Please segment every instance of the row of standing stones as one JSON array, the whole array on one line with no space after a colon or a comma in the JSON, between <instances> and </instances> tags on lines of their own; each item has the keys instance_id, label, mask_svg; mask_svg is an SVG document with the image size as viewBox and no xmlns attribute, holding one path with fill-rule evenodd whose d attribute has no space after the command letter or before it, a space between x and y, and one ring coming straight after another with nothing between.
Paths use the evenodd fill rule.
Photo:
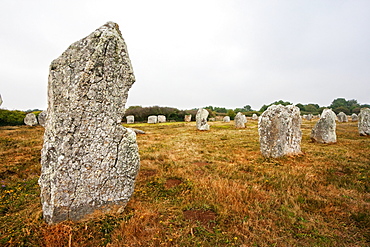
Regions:
<instances>
[{"instance_id":1,"label":"row of standing stones","mask_svg":"<svg viewBox=\"0 0 370 247\"><path fill-rule=\"evenodd\" d=\"M135 80L126 45L117 24L109 21L86 37L74 43L59 57L52 62L49 69L48 92L48 106L45 123L44 141L41 153L41 175L38 181L41 189L41 198L44 220L50 224L57 223L66 220L79 221L101 213L122 211L133 193L135 181L140 165L140 160L135 132L131 129L123 127L122 123L128 92ZM258 130L260 135L261 151L264 156L277 157L284 155L299 154L301 138L299 108L292 106L271 106L260 116ZM208 111L200 108L196 117L196 125L199 130L210 130L207 123ZM235 127L245 128L246 117L239 112L235 119ZM360 119L366 119L367 123L364 133L369 134L370 113L360 113ZM162 115L152 117L154 122L166 122ZM35 118L29 117L31 123L36 123ZM186 121L191 121L189 114ZM317 123L324 121L324 116ZM228 117L224 122L231 121Z\"/></svg>"}]
</instances>

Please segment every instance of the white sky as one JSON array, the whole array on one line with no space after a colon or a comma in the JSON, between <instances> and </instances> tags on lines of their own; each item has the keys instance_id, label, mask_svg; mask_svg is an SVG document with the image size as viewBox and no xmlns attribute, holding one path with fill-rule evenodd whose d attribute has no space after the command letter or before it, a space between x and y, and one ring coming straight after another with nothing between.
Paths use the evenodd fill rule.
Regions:
<instances>
[{"instance_id":1,"label":"white sky","mask_svg":"<svg viewBox=\"0 0 370 247\"><path fill-rule=\"evenodd\" d=\"M176 107L180 109L191 109L210 105L229 108L243 107L248 104L257 110L264 104L268 104L280 99L296 103L315 103L326 107L336 98L356 99L362 104L370 104L370 0L188 0L184 1L168 0L95 0L59 0L0 0L0 93L3 99L2 108L23 110L47 107L47 82L50 63L74 42L83 38L108 21L118 22L127 45L136 80L130 91L126 107L134 105L151 106L155 105Z\"/></svg>"}]
</instances>

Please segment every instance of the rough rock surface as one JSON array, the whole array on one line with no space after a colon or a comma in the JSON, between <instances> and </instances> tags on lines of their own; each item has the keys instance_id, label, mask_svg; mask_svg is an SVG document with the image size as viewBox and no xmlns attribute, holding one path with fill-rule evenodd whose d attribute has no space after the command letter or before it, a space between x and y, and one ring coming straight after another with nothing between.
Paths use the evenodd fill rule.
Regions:
<instances>
[{"instance_id":1,"label":"rough rock surface","mask_svg":"<svg viewBox=\"0 0 370 247\"><path fill-rule=\"evenodd\" d=\"M29 113L25 116L24 121L24 123L29 126L34 126L38 124L36 116L34 113Z\"/></svg>"},{"instance_id":2,"label":"rough rock surface","mask_svg":"<svg viewBox=\"0 0 370 247\"><path fill-rule=\"evenodd\" d=\"M41 111L43 112L39 113L38 118L37 116L38 122L41 126L45 127L46 119L47 115L47 111Z\"/></svg>"},{"instance_id":3,"label":"rough rock surface","mask_svg":"<svg viewBox=\"0 0 370 247\"><path fill-rule=\"evenodd\" d=\"M370 109L368 108L361 108L360 115L359 113L358 126L359 133L361 136L365 136L370 135Z\"/></svg>"},{"instance_id":4,"label":"rough rock surface","mask_svg":"<svg viewBox=\"0 0 370 247\"><path fill-rule=\"evenodd\" d=\"M191 122L192 115L190 113L189 115L185 115L184 117L184 121L187 122Z\"/></svg>"},{"instance_id":5,"label":"rough rock surface","mask_svg":"<svg viewBox=\"0 0 370 247\"><path fill-rule=\"evenodd\" d=\"M166 116L162 115L158 115L158 123L165 123L166 121Z\"/></svg>"},{"instance_id":6,"label":"rough rock surface","mask_svg":"<svg viewBox=\"0 0 370 247\"><path fill-rule=\"evenodd\" d=\"M208 124L207 123L207 118L209 114L208 110L201 108L197 111L196 118L196 126L198 130L209 130L210 128Z\"/></svg>"},{"instance_id":7,"label":"rough rock surface","mask_svg":"<svg viewBox=\"0 0 370 247\"><path fill-rule=\"evenodd\" d=\"M338 122L348 122L348 119L346 114L342 112L340 112L339 114L338 112L337 119L338 117Z\"/></svg>"},{"instance_id":8,"label":"rough rock surface","mask_svg":"<svg viewBox=\"0 0 370 247\"><path fill-rule=\"evenodd\" d=\"M2 105L3 101L0 93L0 107Z\"/></svg>"},{"instance_id":9,"label":"rough rock surface","mask_svg":"<svg viewBox=\"0 0 370 247\"><path fill-rule=\"evenodd\" d=\"M298 107L291 105L286 106L278 105L272 105L259 117L258 128L260 144L260 149L263 156L277 158L286 155L297 155L301 153L300 145L302 137L302 133L300 129L301 123L300 111Z\"/></svg>"},{"instance_id":10,"label":"rough rock surface","mask_svg":"<svg viewBox=\"0 0 370 247\"><path fill-rule=\"evenodd\" d=\"M139 167L139 159L138 148L134 131L123 127L121 123L124 113L128 92L135 80L126 45L117 24L108 22L85 38L72 44L62 55L51 63L49 72L47 121L45 127L44 142L41 159L42 168L39 184L41 188L41 198L44 218L49 224L67 220L75 221L104 212L121 212L126 205L134 190L134 184Z\"/></svg>"},{"instance_id":11,"label":"rough rock surface","mask_svg":"<svg viewBox=\"0 0 370 247\"><path fill-rule=\"evenodd\" d=\"M245 128L245 124L247 121L246 116L240 112L238 112L235 117L234 119L235 127L238 128Z\"/></svg>"},{"instance_id":12,"label":"rough rock surface","mask_svg":"<svg viewBox=\"0 0 370 247\"><path fill-rule=\"evenodd\" d=\"M130 115L126 116L127 125L128 124L133 124L135 119L134 116L135 115Z\"/></svg>"},{"instance_id":13,"label":"rough rock surface","mask_svg":"<svg viewBox=\"0 0 370 247\"><path fill-rule=\"evenodd\" d=\"M358 115L354 113L351 115L351 121L354 122L358 121Z\"/></svg>"},{"instance_id":14,"label":"rough rock surface","mask_svg":"<svg viewBox=\"0 0 370 247\"><path fill-rule=\"evenodd\" d=\"M225 116L223 119L223 122L230 122L230 117L229 116Z\"/></svg>"},{"instance_id":15,"label":"rough rock surface","mask_svg":"<svg viewBox=\"0 0 370 247\"><path fill-rule=\"evenodd\" d=\"M334 112L330 109L324 109L324 110L321 115L321 117L315 125L311 133L311 139L314 141L321 143L336 143L337 140L336 135L336 116Z\"/></svg>"},{"instance_id":16,"label":"rough rock surface","mask_svg":"<svg viewBox=\"0 0 370 247\"><path fill-rule=\"evenodd\" d=\"M254 113L252 116L252 120L258 120L258 115Z\"/></svg>"},{"instance_id":17,"label":"rough rock surface","mask_svg":"<svg viewBox=\"0 0 370 247\"><path fill-rule=\"evenodd\" d=\"M152 116L148 116L148 122L146 123L155 124L158 122L158 117L153 115Z\"/></svg>"}]
</instances>

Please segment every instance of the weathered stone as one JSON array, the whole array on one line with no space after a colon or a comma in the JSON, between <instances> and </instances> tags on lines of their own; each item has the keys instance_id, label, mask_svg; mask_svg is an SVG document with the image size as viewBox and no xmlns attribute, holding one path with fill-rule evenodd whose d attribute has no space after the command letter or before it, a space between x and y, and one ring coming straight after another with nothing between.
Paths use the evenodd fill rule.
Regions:
<instances>
[{"instance_id":1,"label":"weathered stone","mask_svg":"<svg viewBox=\"0 0 370 247\"><path fill-rule=\"evenodd\" d=\"M38 117L37 117L39 125L43 126L44 128L45 126L47 114L47 111L41 111L43 112L39 113Z\"/></svg>"},{"instance_id":2,"label":"weathered stone","mask_svg":"<svg viewBox=\"0 0 370 247\"><path fill-rule=\"evenodd\" d=\"M134 115L130 115L126 116L127 125L128 124L133 124L135 122L135 118Z\"/></svg>"},{"instance_id":3,"label":"weathered stone","mask_svg":"<svg viewBox=\"0 0 370 247\"><path fill-rule=\"evenodd\" d=\"M336 143L337 140L336 135L336 116L334 112L330 109L324 109L324 110L321 115L321 117L315 125L311 133L311 139L314 141L321 143Z\"/></svg>"},{"instance_id":4,"label":"weathered stone","mask_svg":"<svg viewBox=\"0 0 370 247\"><path fill-rule=\"evenodd\" d=\"M313 117L313 115L311 114L307 114L305 119L309 121L311 121Z\"/></svg>"},{"instance_id":5,"label":"weathered stone","mask_svg":"<svg viewBox=\"0 0 370 247\"><path fill-rule=\"evenodd\" d=\"M300 129L301 123L300 111L298 107L291 105L286 106L278 105L272 105L259 117L258 128L260 144L260 149L263 156L277 158L286 155L296 155L301 154L300 142L301 144L302 133Z\"/></svg>"},{"instance_id":6,"label":"weathered stone","mask_svg":"<svg viewBox=\"0 0 370 247\"><path fill-rule=\"evenodd\" d=\"M209 114L208 110L201 108L200 108L197 113L196 116L196 126L198 130L209 130L210 128L208 124L207 123L207 118Z\"/></svg>"},{"instance_id":7,"label":"weathered stone","mask_svg":"<svg viewBox=\"0 0 370 247\"><path fill-rule=\"evenodd\" d=\"M29 113L25 116L24 121L24 123L29 126L34 126L38 124L36 116L34 113Z\"/></svg>"},{"instance_id":8,"label":"weathered stone","mask_svg":"<svg viewBox=\"0 0 370 247\"><path fill-rule=\"evenodd\" d=\"M155 124L158 122L158 117L153 115L152 116L148 116L148 122L146 123Z\"/></svg>"},{"instance_id":9,"label":"weathered stone","mask_svg":"<svg viewBox=\"0 0 370 247\"><path fill-rule=\"evenodd\" d=\"M214 121L212 122L216 121L216 118L210 118L207 120L212 121Z\"/></svg>"},{"instance_id":10,"label":"weathered stone","mask_svg":"<svg viewBox=\"0 0 370 247\"><path fill-rule=\"evenodd\" d=\"M166 121L166 116L162 115L158 115L158 119L157 117L158 121L158 123L165 123Z\"/></svg>"},{"instance_id":11,"label":"weathered stone","mask_svg":"<svg viewBox=\"0 0 370 247\"><path fill-rule=\"evenodd\" d=\"M184 121L187 122L191 122L192 115L190 113L189 115L185 115L184 117Z\"/></svg>"},{"instance_id":12,"label":"weathered stone","mask_svg":"<svg viewBox=\"0 0 370 247\"><path fill-rule=\"evenodd\" d=\"M230 122L230 117L229 116L225 116L223 119L223 122Z\"/></svg>"},{"instance_id":13,"label":"weathered stone","mask_svg":"<svg viewBox=\"0 0 370 247\"><path fill-rule=\"evenodd\" d=\"M361 108L360 115L359 113L358 126L359 133L361 136L365 136L370 135L370 109L368 108Z\"/></svg>"},{"instance_id":14,"label":"weathered stone","mask_svg":"<svg viewBox=\"0 0 370 247\"><path fill-rule=\"evenodd\" d=\"M338 122L348 122L348 119L346 114L342 112L340 112L339 114L338 112L337 119L338 117Z\"/></svg>"},{"instance_id":15,"label":"weathered stone","mask_svg":"<svg viewBox=\"0 0 370 247\"><path fill-rule=\"evenodd\" d=\"M354 113L351 115L351 121L354 122L358 121L358 115Z\"/></svg>"},{"instance_id":16,"label":"weathered stone","mask_svg":"<svg viewBox=\"0 0 370 247\"><path fill-rule=\"evenodd\" d=\"M145 134L145 131L144 131L138 129L132 128L128 128L130 129L136 133L137 134Z\"/></svg>"},{"instance_id":17,"label":"weathered stone","mask_svg":"<svg viewBox=\"0 0 370 247\"><path fill-rule=\"evenodd\" d=\"M252 120L258 120L258 115L254 113L252 116Z\"/></svg>"},{"instance_id":18,"label":"weathered stone","mask_svg":"<svg viewBox=\"0 0 370 247\"><path fill-rule=\"evenodd\" d=\"M235 119L234 117L235 128L245 128L245 123L247 123L247 120L245 115L240 112L238 112L235 117Z\"/></svg>"},{"instance_id":19,"label":"weathered stone","mask_svg":"<svg viewBox=\"0 0 370 247\"><path fill-rule=\"evenodd\" d=\"M0 93L0 107L2 105L3 101Z\"/></svg>"},{"instance_id":20,"label":"weathered stone","mask_svg":"<svg viewBox=\"0 0 370 247\"><path fill-rule=\"evenodd\" d=\"M71 220L75 221L106 212L121 212L126 205L134 190L134 184L140 164L135 132L123 127L121 123L124 113L128 92L135 80L126 45L117 24L109 22L85 38L72 44L62 55L51 63L49 75L47 121L45 127L44 142L41 158L42 169L39 181L44 219L49 223L55 223L66 220Z\"/></svg>"}]
</instances>

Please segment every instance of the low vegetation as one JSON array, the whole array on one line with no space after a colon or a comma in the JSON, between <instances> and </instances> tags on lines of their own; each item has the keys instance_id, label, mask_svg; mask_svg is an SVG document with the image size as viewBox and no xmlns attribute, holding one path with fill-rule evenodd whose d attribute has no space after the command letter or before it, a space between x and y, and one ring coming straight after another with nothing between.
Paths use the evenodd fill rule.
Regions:
<instances>
[{"instance_id":1,"label":"low vegetation","mask_svg":"<svg viewBox=\"0 0 370 247\"><path fill-rule=\"evenodd\" d=\"M0 127L0 180L1 184L0 225L0 246L370 246L370 138L358 136L356 123L337 123L338 143L329 145L312 143L308 136L315 122L304 121L302 127L303 134L302 145L303 155L273 159L266 159L260 155L256 121L249 120L246 129L235 129L233 123L211 122L211 131L197 131L194 123L135 124L128 126L143 130L148 134L137 136L141 158L141 167L137 180L135 193L122 214L105 216L78 223L64 222L50 226L43 222L37 182L40 171L40 151L42 144L43 127L12 126Z\"/></svg>"}]
</instances>

